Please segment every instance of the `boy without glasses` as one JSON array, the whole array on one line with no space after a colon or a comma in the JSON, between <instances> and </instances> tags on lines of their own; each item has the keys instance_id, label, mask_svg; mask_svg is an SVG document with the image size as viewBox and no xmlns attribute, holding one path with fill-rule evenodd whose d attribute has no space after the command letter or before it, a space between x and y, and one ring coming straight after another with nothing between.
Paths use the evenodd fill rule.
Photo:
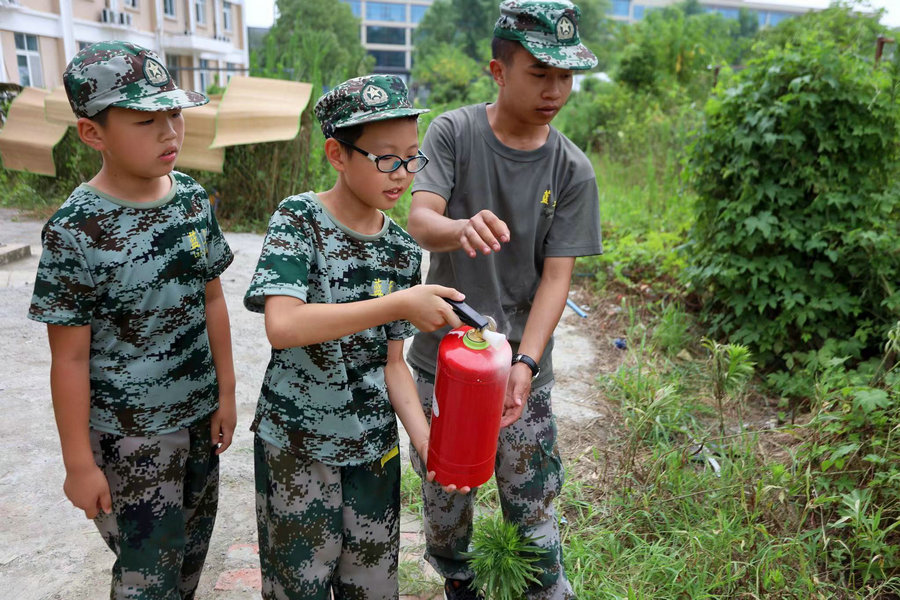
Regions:
<instances>
[{"instance_id":1,"label":"boy without glasses","mask_svg":"<svg viewBox=\"0 0 900 600\"><path fill-rule=\"evenodd\" d=\"M418 149L417 115L427 111L411 107L403 81L394 76L374 75L345 81L320 98L314 108L326 137L325 154L338 175L333 188L321 193L309 192L283 199L270 221L261 256L245 299L246 308L265 314L266 333L273 348L254 419L257 514L264 599L350 598L386 599L398 596L399 506L400 465L396 416L400 418L415 449L427 457L428 429L410 372L403 359L403 341L417 328L427 331L461 324L443 298L462 300L463 295L448 287L419 285L421 251L411 237L382 212L393 207L428 160Z\"/></svg>"},{"instance_id":2,"label":"boy without glasses","mask_svg":"<svg viewBox=\"0 0 900 600\"><path fill-rule=\"evenodd\" d=\"M236 419L229 320L219 277L233 259L202 188L191 178L173 170L185 133L180 109L206 104L204 94L179 90L156 54L133 44L113 41L97 43L79 52L66 68L63 80L81 140L102 154L103 166L92 180L78 187L47 223L42 234L43 247L29 317L47 324L51 353L51 391L66 472L64 491L71 502L93 520L117 558L112 570L111 599L182 600L194 597L215 519L218 495L218 455L230 445Z\"/></svg>"},{"instance_id":3,"label":"boy without glasses","mask_svg":"<svg viewBox=\"0 0 900 600\"><path fill-rule=\"evenodd\" d=\"M514 354L502 420L495 471L504 516L546 551L535 565L541 569L540 582L526 590L526 598L560 599L574 596L564 573L557 519L553 504L564 480L550 398L553 379L551 359L552 333L565 306L575 257L601 253L597 184L589 159L550 124L571 93L573 71L594 68L598 60L580 41L578 31L579 8L565 0L508 0L500 4L500 17L495 25L490 71L498 87L497 102L463 107L435 118L427 132L422 146L433 162L414 187L409 222L410 233L432 254L427 282L453 286L470 296L472 307L497 319L498 329L508 335ZM465 556L472 534L473 496L448 496L434 483L423 482L427 558L445 578L445 593L448 599L477 598L469 583L473 574ZM437 351L442 331L418 333L409 352L424 410L430 414ZM413 465L421 472L420 457L411 452Z\"/></svg>"}]
</instances>

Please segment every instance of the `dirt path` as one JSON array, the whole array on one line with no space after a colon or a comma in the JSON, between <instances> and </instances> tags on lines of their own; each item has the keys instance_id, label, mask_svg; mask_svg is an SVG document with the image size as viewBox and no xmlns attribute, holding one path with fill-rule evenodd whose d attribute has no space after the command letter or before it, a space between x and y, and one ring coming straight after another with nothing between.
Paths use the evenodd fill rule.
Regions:
<instances>
[{"instance_id":1,"label":"dirt path","mask_svg":"<svg viewBox=\"0 0 900 600\"><path fill-rule=\"evenodd\" d=\"M4 524L0 538L0 595L18 600L94 600L106 595L113 557L90 522L66 500L61 490L64 477L49 392L49 354L44 326L26 319L40 247L40 223L19 217L14 211L0 208L0 243L29 243L35 256L0 267L0 405L4 411L0 423L0 519ZM269 354L261 316L247 311L240 304L262 244L262 236L251 234L226 234L236 259L222 278L230 310L237 381L238 428L234 444L222 457L219 514L197 600L244 600L259 598L253 489L252 435L248 428ZM562 430L568 422L594 421L600 429L608 412L593 382L600 364L608 365L609 340L593 340L584 321L568 308L556 333L554 407ZM415 542L415 523L406 523L404 541Z\"/></svg>"}]
</instances>

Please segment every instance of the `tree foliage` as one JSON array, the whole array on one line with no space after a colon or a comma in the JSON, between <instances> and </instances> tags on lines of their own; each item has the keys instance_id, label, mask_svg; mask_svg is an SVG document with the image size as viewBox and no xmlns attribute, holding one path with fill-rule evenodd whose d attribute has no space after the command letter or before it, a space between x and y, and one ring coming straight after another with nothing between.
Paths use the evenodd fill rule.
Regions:
<instances>
[{"instance_id":1,"label":"tree foliage","mask_svg":"<svg viewBox=\"0 0 900 600\"><path fill-rule=\"evenodd\" d=\"M359 39L359 20L353 15L349 5L338 0L277 0L278 18L264 39L264 49L256 54L253 67L264 76L311 82L319 89L324 85L329 87L349 78L366 73L372 63Z\"/></svg>"},{"instance_id":2,"label":"tree foliage","mask_svg":"<svg viewBox=\"0 0 900 600\"><path fill-rule=\"evenodd\" d=\"M790 367L824 347L833 355L860 358L876 353L885 333L900 317L900 168L900 111L890 92L895 85L885 68L878 69L820 29L809 29L779 49L773 47L735 76L731 87L721 86L706 106L706 121L690 151L691 181L698 194L697 221L691 237L689 279L706 301L703 311L715 334L752 346L765 363ZM844 15L861 21L866 17Z\"/></svg>"},{"instance_id":3,"label":"tree foliage","mask_svg":"<svg viewBox=\"0 0 900 600\"><path fill-rule=\"evenodd\" d=\"M251 56L251 75L312 83L312 96L301 116L299 133L294 139L280 142L231 147L226 150L225 172L221 175L198 174L199 180L222 191L221 217L228 221L258 226L266 221L281 199L291 194L314 189L327 189L333 182L333 173L324 156L323 147L324 139L313 114L313 107L321 91L352 77L367 73L373 63L359 40L359 20L353 15L349 5L338 0L278 0L277 5L279 16L265 38L263 48Z\"/></svg>"},{"instance_id":4,"label":"tree foliage","mask_svg":"<svg viewBox=\"0 0 900 600\"><path fill-rule=\"evenodd\" d=\"M704 96L712 84L712 66L737 63L749 47L755 30L746 20L728 19L717 13L706 13L690 4L671 6L648 12L643 20L622 30L620 41L622 48L615 78L635 90L657 93L679 86L687 91L691 97Z\"/></svg>"}]
</instances>

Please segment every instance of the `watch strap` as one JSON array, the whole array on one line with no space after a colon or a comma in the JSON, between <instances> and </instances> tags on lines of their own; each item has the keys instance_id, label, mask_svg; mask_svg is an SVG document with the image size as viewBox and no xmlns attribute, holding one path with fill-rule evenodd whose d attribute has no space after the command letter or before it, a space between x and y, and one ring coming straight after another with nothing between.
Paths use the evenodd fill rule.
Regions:
<instances>
[{"instance_id":1,"label":"watch strap","mask_svg":"<svg viewBox=\"0 0 900 600\"><path fill-rule=\"evenodd\" d=\"M536 377L539 373L540 369L537 363L534 359L527 355L519 353L514 355L512 359L512 365L520 362L527 365L532 372L532 377Z\"/></svg>"}]
</instances>

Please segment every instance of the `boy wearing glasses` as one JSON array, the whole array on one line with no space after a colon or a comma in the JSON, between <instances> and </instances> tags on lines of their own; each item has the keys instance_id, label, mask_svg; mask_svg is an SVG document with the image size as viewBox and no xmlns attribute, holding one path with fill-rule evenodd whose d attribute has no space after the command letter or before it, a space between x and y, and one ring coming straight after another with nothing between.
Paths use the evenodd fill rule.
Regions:
<instances>
[{"instance_id":1,"label":"boy wearing glasses","mask_svg":"<svg viewBox=\"0 0 900 600\"><path fill-rule=\"evenodd\" d=\"M338 176L332 189L319 193L309 192L284 199L271 218L260 259L244 301L247 309L265 314L266 334L273 348L254 419L257 516L264 599L277 599L368 598L398 597L399 503L400 466L396 412L418 453L427 457L428 428L410 372L403 359L403 340L419 329L425 331L461 324L443 298L462 300L464 295L449 287L420 285L421 250L411 237L382 212L393 207L428 160L418 149L417 115L427 111L411 107L404 82L396 76L374 75L345 81L319 99L314 109L326 138L325 153Z\"/></svg>"}]
</instances>

